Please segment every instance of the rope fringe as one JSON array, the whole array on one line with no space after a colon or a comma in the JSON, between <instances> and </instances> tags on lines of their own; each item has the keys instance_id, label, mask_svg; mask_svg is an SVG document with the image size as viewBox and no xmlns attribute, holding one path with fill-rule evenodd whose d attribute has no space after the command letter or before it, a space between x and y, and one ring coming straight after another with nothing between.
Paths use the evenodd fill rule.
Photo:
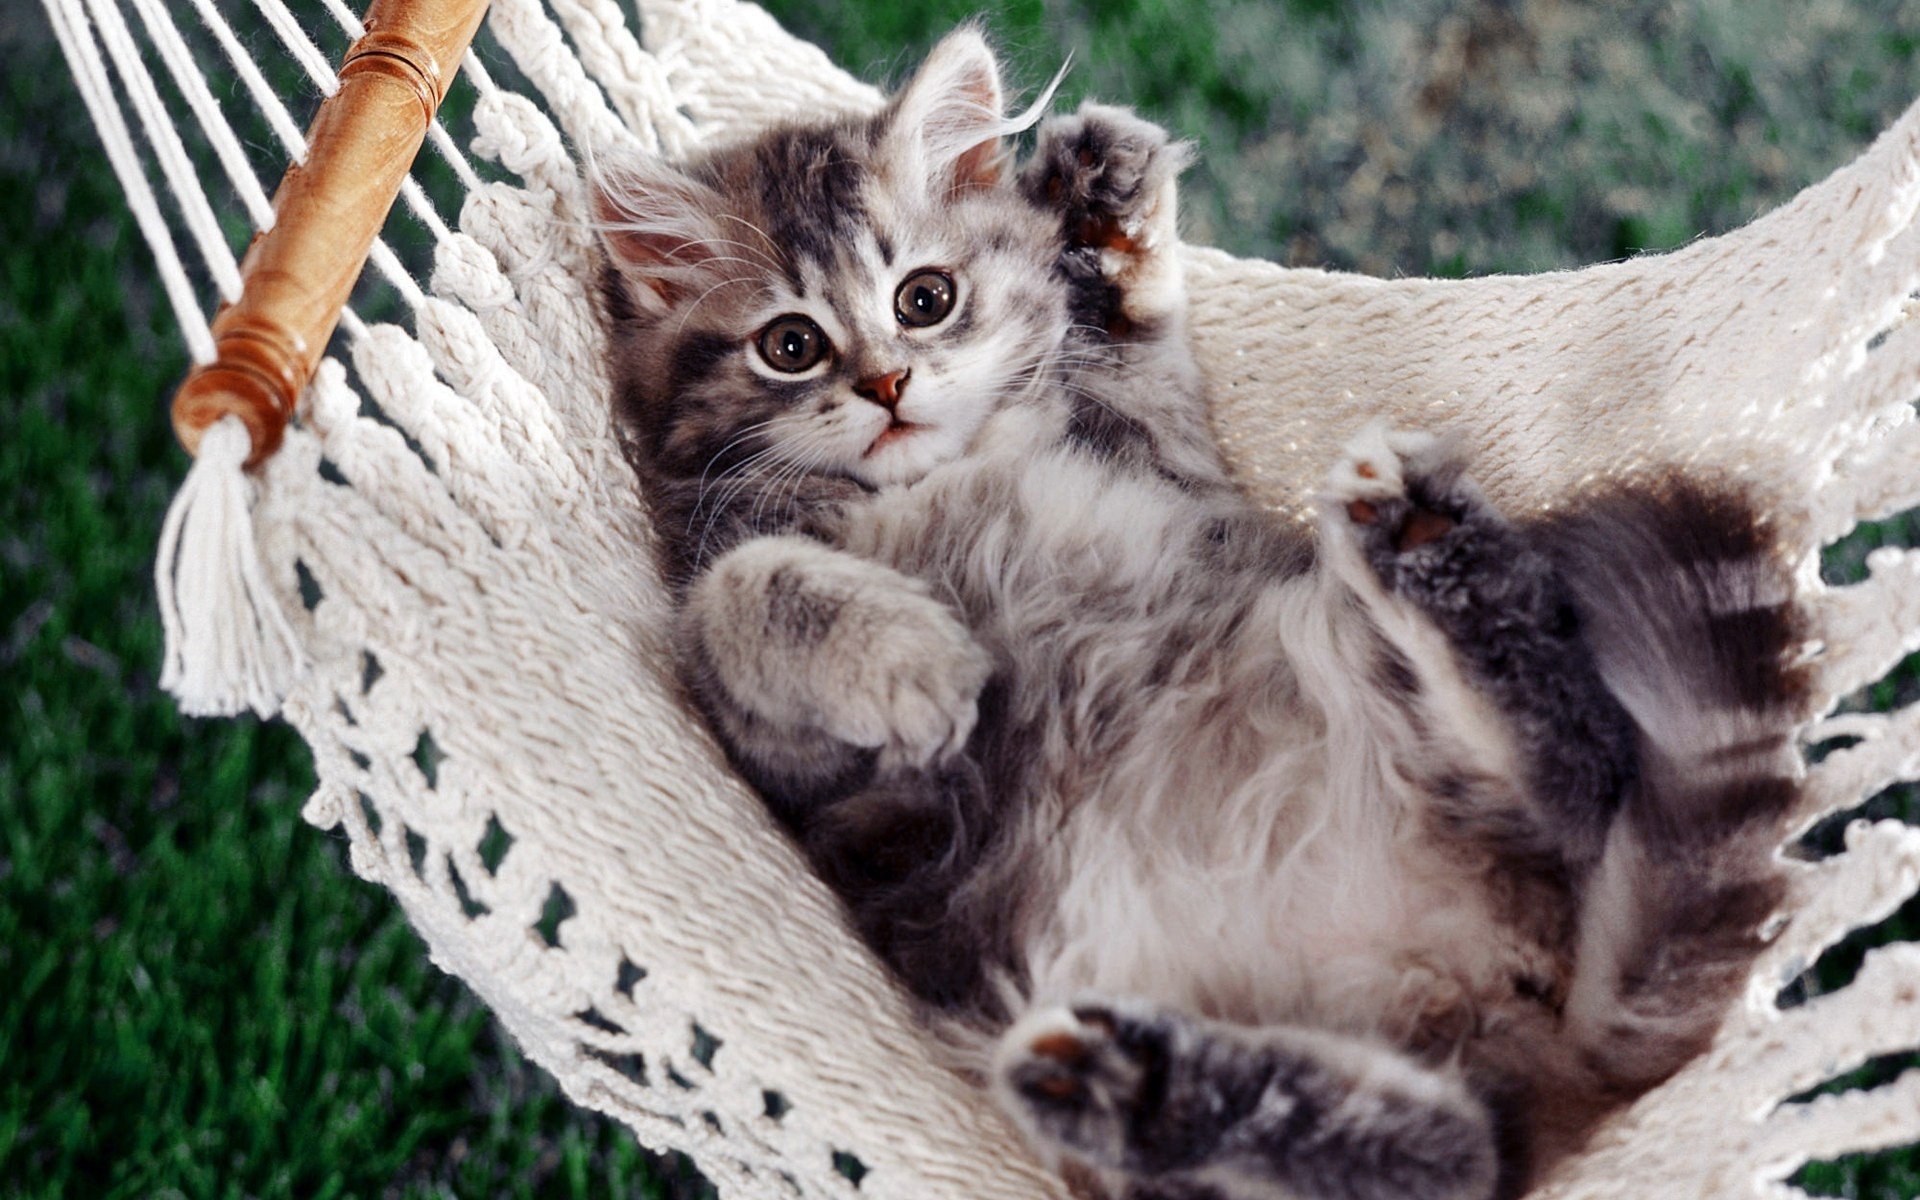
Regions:
<instances>
[{"instance_id":1,"label":"rope fringe","mask_svg":"<svg viewBox=\"0 0 1920 1200\"><path fill-rule=\"evenodd\" d=\"M170 506L161 534L156 565L156 584L166 643L161 686L173 694L186 714L197 716L232 716L249 709L264 718L277 714L284 696L309 666L300 642L277 601L258 554L251 515L255 487L242 470L252 445L241 420L227 416L204 433L198 456Z\"/></svg>"}]
</instances>

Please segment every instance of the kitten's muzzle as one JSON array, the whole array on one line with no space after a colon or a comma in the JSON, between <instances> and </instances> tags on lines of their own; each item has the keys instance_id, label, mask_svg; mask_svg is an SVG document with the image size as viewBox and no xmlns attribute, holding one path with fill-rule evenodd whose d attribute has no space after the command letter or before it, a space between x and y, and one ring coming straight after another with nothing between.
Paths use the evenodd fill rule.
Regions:
<instances>
[{"instance_id":1,"label":"kitten's muzzle","mask_svg":"<svg viewBox=\"0 0 1920 1200\"><path fill-rule=\"evenodd\" d=\"M886 409L893 413L911 373L909 368L869 377L855 383L853 389L860 396Z\"/></svg>"}]
</instances>

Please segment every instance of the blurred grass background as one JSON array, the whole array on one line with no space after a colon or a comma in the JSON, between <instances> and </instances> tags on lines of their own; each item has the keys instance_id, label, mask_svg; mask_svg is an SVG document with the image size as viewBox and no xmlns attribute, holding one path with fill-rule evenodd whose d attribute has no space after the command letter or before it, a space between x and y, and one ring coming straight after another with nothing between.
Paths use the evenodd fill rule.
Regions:
<instances>
[{"instance_id":1,"label":"blurred grass background","mask_svg":"<svg viewBox=\"0 0 1920 1200\"><path fill-rule=\"evenodd\" d=\"M186 362L145 251L38 6L6 0L0 14L0 203L9 235L0 257L0 1007L0 1197L570 1197L698 1195L702 1187L683 1162L651 1158L615 1125L572 1108L519 1056L464 988L439 973L385 895L349 875L341 842L297 819L312 774L298 740L276 724L183 721L155 685L160 643L148 568L165 501L185 469L162 409ZM1088 93L1132 103L1201 146L1188 197L1190 239L1298 263L1390 274L1534 271L1667 248L1738 225L1846 161L1920 92L1920 3L1885 0L1699 0L1601 5L1542 0L1266 0L1010 0L987 14L1020 79L1035 85L1073 52L1066 104ZM775 14L868 78L898 73L978 4L773 0ZM1808 1168L1801 1181L1825 1195L1920 1197L1920 1157L1909 1151ZM1867 946L1920 933L1920 906L1913 905L1826 958L1798 994L1843 984ZM1864 531L1829 555L1829 575L1852 579L1871 545L1917 540L1912 516ZM1861 701L1884 708L1920 697L1920 665L1911 660ZM259 37L259 54L303 115L316 100ZM1920 819L1912 787L1876 797L1871 813ZM1908 1055L1872 1064L1847 1082L1879 1081L1917 1061ZM1812 840L1831 849L1838 822Z\"/></svg>"}]
</instances>

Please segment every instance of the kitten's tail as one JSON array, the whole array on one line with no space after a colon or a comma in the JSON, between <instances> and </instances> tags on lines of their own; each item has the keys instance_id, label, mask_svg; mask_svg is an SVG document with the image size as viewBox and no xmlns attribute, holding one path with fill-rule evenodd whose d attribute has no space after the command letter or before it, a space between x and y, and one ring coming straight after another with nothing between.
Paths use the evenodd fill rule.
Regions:
<instances>
[{"instance_id":1,"label":"kitten's tail","mask_svg":"<svg viewBox=\"0 0 1920 1200\"><path fill-rule=\"evenodd\" d=\"M1784 898L1785 879L1776 853L1797 807L1802 771L1795 731L1809 714L1810 680L1796 660L1805 643L1803 615L1794 601L1789 563L1772 531L1744 497L1684 482L1615 490L1573 514L1548 521L1543 540L1574 594L1603 679L1637 725L1638 776L1611 828L1603 856L1583 889L1575 975L1566 1010L1567 1028L1600 1083L1636 1092L1669 1076L1709 1043L1764 942L1763 927Z\"/></svg>"}]
</instances>

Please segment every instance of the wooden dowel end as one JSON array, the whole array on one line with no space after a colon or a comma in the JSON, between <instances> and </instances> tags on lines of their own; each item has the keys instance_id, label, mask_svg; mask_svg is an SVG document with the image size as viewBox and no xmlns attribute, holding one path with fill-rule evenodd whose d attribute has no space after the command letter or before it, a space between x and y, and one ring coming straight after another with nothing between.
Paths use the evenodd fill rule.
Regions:
<instances>
[{"instance_id":1,"label":"wooden dowel end","mask_svg":"<svg viewBox=\"0 0 1920 1200\"><path fill-rule=\"evenodd\" d=\"M246 465L250 469L276 452L307 376L295 376L304 355L247 332L228 330L216 342L216 360L193 370L178 390L171 409L176 436L189 453L197 456L200 438L215 422L229 415L239 417L247 427L253 448Z\"/></svg>"}]
</instances>

